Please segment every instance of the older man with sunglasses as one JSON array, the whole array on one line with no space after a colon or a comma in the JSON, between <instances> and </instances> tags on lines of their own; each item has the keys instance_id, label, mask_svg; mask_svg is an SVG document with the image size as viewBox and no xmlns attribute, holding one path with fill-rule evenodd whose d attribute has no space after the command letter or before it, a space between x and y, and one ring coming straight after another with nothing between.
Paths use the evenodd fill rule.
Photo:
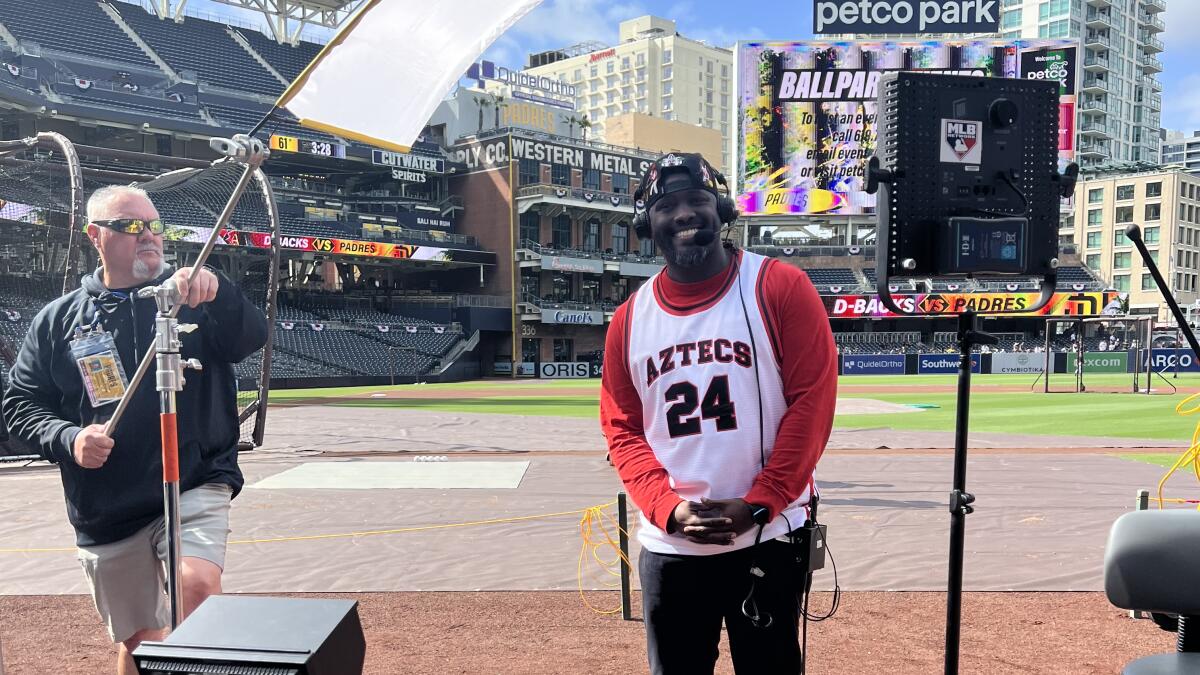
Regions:
<instances>
[{"instance_id":1,"label":"older man with sunglasses","mask_svg":"<svg viewBox=\"0 0 1200 675\"><path fill-rule=\"evenodd\" d=\"M224 274L203 268L189 285L190 268L172 270L163 262L162 221L145 191L129 186L98 189L87 202L87 235L100 254L101 267L83 279L82 287L50 303L35 317L12 370L2 408L12 433L32 445L44 457L60 467L69 519L76 532L78 556L88 578L97 609L118 649L117 673L137 672L129 654L142 640L161 639L169 622L169 607L163 586L165 558L159 404L153 377L142 380L112 438L103 430L154 336L155 300L137 298L138 289L174 280L181 299L180 322L197 324L197 331L181 336L183 358L198 358L204 371L189 371L186 385L177 398L181 489L183 610L185 616L210 595L221 592L230 500L244 484L237 460L238 426L234 364L263 347L267 334L266 318Z\"/></svg>"}]
</instances>

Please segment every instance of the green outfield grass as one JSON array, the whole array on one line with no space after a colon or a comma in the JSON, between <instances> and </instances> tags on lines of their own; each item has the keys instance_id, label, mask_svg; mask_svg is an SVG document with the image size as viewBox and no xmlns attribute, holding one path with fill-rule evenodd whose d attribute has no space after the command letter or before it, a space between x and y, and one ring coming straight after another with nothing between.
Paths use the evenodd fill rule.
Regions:
<instances>
[{"instance_id":1,"label":"green outfield grass","mask_svg":"<svg viewBox=\"0 0 1200 675\"><path fill-rule=\"evenodd\" d=\"M1198 418L1176 415L1174 407L1186 394L1200 390L1200 374L1184 374L1170 381L1181 389L1177 395L1085 394L1045 394L1038 392L989 392L989 386L1028 387L1035 377L1026 375L974 375L970 418L972 430L1047 435L1103 436L1188 441ZM275 403L301 403L314 398L335 405L378 408L595 418L598 414L599 380L486 380L461 383L271 391L270 398ZM895 390L916 385L939 385L954 387L955 375L916 375L912 376L849 376L841 378L842 397L869 398L905 405L924 406L920 412L900 414L838 415L834 426L845 429L885 427L908 430L949 431L953 429L955 392L913 393ZM369 397L390 390L463 392L463 397L390 399ZM1121 386L1130 382L1131 376L1118 374L1095 374L1085 380L1091 386ZM1051 383L1069 387L1068 375L1057 375ZM547 389L574 389L570 395L546 394ZM495 389L502 394L478 396L480 389ZM1155 388L1168 388L1156 379ZM592 393L576 394L580 388Z\"/></svg>"}]
</instances>

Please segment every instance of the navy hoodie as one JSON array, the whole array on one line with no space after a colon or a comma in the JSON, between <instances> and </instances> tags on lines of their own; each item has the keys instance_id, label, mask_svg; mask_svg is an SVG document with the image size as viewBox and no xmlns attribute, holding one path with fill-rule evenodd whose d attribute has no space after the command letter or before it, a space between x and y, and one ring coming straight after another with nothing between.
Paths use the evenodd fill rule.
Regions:
<instances>
[{"instance_id":1,"label":"navy hoodie","mask_svg":"<svg viewBox=\"0 0 1200 675\"><path fill-rule=\"evenodd\" d=\"M39 454L60 467L69 518L80 546L99 545L125 539L163 514L161 442L159 426L159 403L152 366L114 432L114 448L102 468L82 469L72 455L74 440L83 426L105 423L118 405L114 402L93 408L69 347L76 327L98 320L113 337L126 375L131 380L143 355L154 342L156 305L152 298L136 299L136 289L109 290L104 286L100 269L83 279L82 287L50 303L36 315L11 371L10 384L3 401L3 413L11 434L29 443ZM268 331L265 317L226 276L216 271L220 283L215 300L194 309L183 305L178 316L181 323L197 323L197 331L181 336L181 358L198 358L204 371L185 370L186 385L177 397L181 492L211 482L230 484L236 496L244 481L236 460L239 431L234 365L264 346ZM146 285L159 284L171 275L170 270Z\"/></svg>"}]
</instances>

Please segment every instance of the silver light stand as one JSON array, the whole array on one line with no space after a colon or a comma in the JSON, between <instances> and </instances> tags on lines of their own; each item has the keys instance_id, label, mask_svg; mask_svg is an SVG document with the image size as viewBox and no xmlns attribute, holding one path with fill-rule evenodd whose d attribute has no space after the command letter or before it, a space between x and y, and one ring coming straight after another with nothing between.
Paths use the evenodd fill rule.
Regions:
<instances>
[{"instance_id":1,"label":"silver light stand","mask_svg":"<svg viewBox=\"0 0 1200 675\"><path fill-rule=\"evenodd\" d=\"M183 371L185 367L200 370L201 364L193 358L182 362L179 352L179 332L188 333L196 327L192 324L179 325L176 317L180 309L178 289L169 281L160 286L148 287L139 291L139 297L154 297L159 310L156 319L156 339L142 359L125 393L105 428L106 435L111 437L152 362L157 361L156 381L160 399L160 425L162 433L164 513L168 558L167 578L172 630L183 620L180 540L178 436L176 422L176 394L184 385ZM195 263L189 278L189 288L214 247L220 232L227 224L252 177L269 155L267 147L260 140L244 135L237 135L231 139L211 138L209 146L226 157L218 162L235 162L244 165L242 173Z\"/></svg>"},{"instance_id":2,"label":"silver light stand","mask_svg":"<svg viewBox=\"0 0 1200 675\"><path fill-rule=\"evenodd\" d=\"M176 395L186 383L182 373L185 368L200 371L203 365L196 359L181 360L179 333L189 333L197 328L197 324L180 324L175 317L175 308L181 299L174 282L169 280L162 285L142 289L137 295L142 298L153 297L157 305L155 348L157 365L156 384L160 402L160 427L163 463L163 483L165 534L167 545L167 589L170 600L171 628L176 628L182 620L181 550L181 528L179 506L180 500Z\"/></svg>"}]
</instances>

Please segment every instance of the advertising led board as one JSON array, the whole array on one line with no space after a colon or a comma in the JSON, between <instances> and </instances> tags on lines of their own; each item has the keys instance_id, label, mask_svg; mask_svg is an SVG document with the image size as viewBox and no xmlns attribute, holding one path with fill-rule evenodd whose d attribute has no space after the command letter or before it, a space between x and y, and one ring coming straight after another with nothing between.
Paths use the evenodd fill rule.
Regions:
<instances>
[{"instance_id":1,"label":"advertising led board","mask_svg":"<svg viewBox=\"0 0 1200 675\"><path fill-rule=\"evenodd\" d=\"M1076 40L1040 40L739 42L736 49L737 151L736 198L743 215L791 213L808 214L874 215L876 196L865 192L865 167L876 146L878 83L885 72L898 70L1009 78L1053 79L1060 82L1060 135L1058 144L1060 169L1075 156L1074 128L1079 49Z\"/></svg>"}]
</instances>

